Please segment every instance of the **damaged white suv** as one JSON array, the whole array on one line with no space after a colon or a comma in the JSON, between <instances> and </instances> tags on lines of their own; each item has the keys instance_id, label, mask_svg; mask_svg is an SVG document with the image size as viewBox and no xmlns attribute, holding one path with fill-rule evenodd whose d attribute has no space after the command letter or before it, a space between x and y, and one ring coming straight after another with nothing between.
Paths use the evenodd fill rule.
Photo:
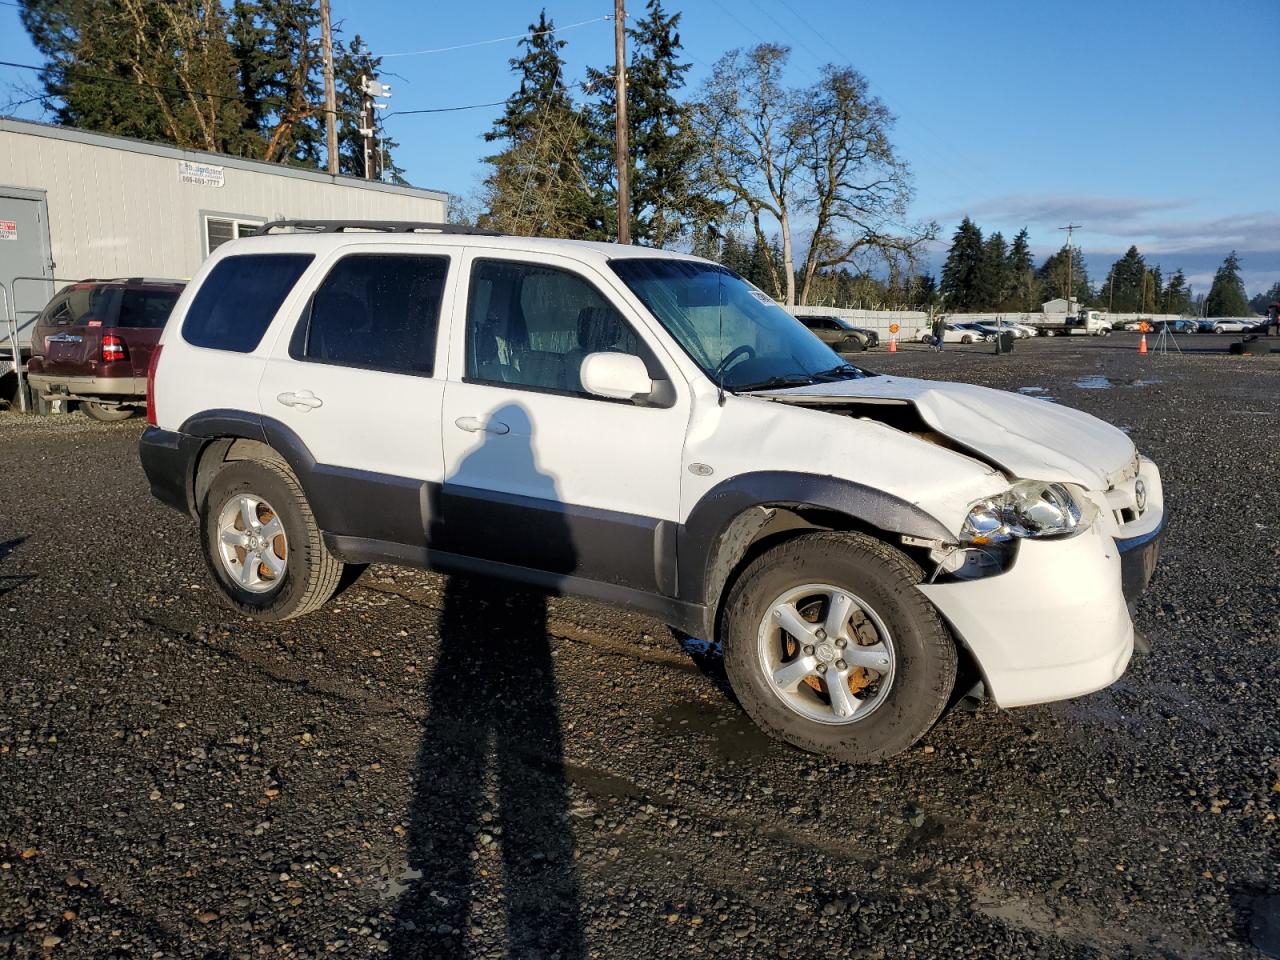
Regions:
<instances>
[{"instance_id":1,"label":"damaged white suv","mask_svg":"<svg viewBox=\"0 0 1280 960\"><path fill-rule=\"evenodd\" d=\"M975 679L1002 708L1071 697L1104 687L1123 673L1135 643L1125 599L1144 589L1154 568L1165 513L1159 472L1119 429L1072 409L991 389L870 374L848 364L760 291L714 262L636 247L499 236L435 224L291 222L221 246L181 296L153 359L141 458L155 495L197 520L210 573L228 600L248 616L277 620L312 612L334 594L346 564L390 562L496 577L642 610L687 633L721 641L733 689L747 712L769 733L804 748L856 761L886 756L912 744Z\"/></svg>"}]
</instances>

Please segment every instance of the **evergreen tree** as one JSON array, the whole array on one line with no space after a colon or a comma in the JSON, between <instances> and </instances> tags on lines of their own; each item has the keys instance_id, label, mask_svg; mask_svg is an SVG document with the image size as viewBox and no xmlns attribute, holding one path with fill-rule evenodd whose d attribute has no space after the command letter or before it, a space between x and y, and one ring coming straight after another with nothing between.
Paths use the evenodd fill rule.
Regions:
<instances>
[{"instance_id":1,"label":"evergreen tree","mask_svg":"<svg viewBox=\"0 0 1280 960\"><path fill-rule=\"evenodd\" d=\"M58 122L98 131L259 159L318 167L326 158L318 0L136 0L22 0L22 19L34 43L48 58L50 69L43 74L45 90ZM353 63L368 53L362 42L347 49L338 39L334 47L341 127L352 129L360 97L342 66L344 58ZM384 140L378 154L386 157L394 144ZM388 171L396 175L399 169L389 162ZM345 157L341 169L353 172Z\"/></svg>"},{"instance_id":2,"label":"evergreen tree","mask_svg":"<svg viewBox=\"0 0 1280 960\"><path fill-rule=\"evenodd\" d=\"M1192 291L1186 280L1183 270L1179 268L1173 274L1164 290L1160 311L1169 314L1186 315L1192 312Z\"/></svg>"},{"instance_id":3,"label":"evergreen tree","mask_svg":"<svg viewBox=\"0 0 1280 960\"><path fill-rule=\"evenodd\" d=\"M1154 312L1154 306L1145 306L1148 269L1144 259L1135 246L1131 246L1122 258L1114 262L1100 290L1100 295L1111 310L1118 313Z\"/></svg>"},{"instance_id":4,"label":"evergreen tree","mask_svg":"<svg viewBox=\"0 0 1280 960\"><path fill-rule=\"evenodd\" d=\"M1034 262L1029 245L1028 229L1024 227L1015 237L1009 251L1006 268L1009 281L1009 290L1007 298L1007 310L1019 312L1032 312L1039 309L1039 305L1036 301L1037 288L1035 278Z\"/></svg>"},{"instance_id":5,"label":"evergreen tree","mask_svg":"<svg viewBox=\"0 0 1280 960\"><path fill-rule=\"evenodd\" d=\"M244 112L227 35L227 15L218 0L190 0L182 4L159 0L22 0L20 16L35 46L48 60L48 69L41 74L45 95L59 123L112 134L173 143L191 149L236 150Z\"/></svg>"},{"instance_id":6,"label":"evergreen tree","mask_svg":"<svg viewBox=\"0 0 1280 960\"><path fill-rule=\"evenodd\" d=\"M1239 273L1240 261L1234 249L1217 270L1205 303L1205 315L1211 317L1233 317L1246 316L1250 314L1249 302Z\"/></svg>"},{"instance_id":7,"label":"evergreen tree","mask_svg":"<svg viewBox=\"0 0 1280 960\"><path fill-rule=\"evenodd\" d=\"M966 216L956 230L949 252L943 267L939 289L947 309L959 311L981 309L979 299L981 295L980 285L984 250L981 229Z\"/></svg>"},{"instance_id":8,"label":"evergreen tree","mask_svg":"<svg viewBox=\"0 0 1280 960\"><path fill-rule=\"evenodd\" d=\"M1041 303L1057 298L1068 298L1068 292L1078 307L1094 303L1094 294L1088 278L1088 274L1082 251L1077 247L1069 253L1065 244L1060 250L1047 258L1037 271L1036 275L1039 286L1039 296ZM1068 271L1074 282L1072 290L1068 291Z\"/></svg>"},{"instance_id":9,"label":"evergreen tree","mask_svg":"<svg viewBox=\"0 0 1280 960\"><path fill-rule=\"evenodd\" d=\"M689 235L695 225L714 222L723 216L723 206L711 199L711 191L701 181L701 151L692 127L690 108L676 98L691 64L680 62L679 13L667 14L660 0L648 0L645 18L626 30L632 46L627 72L627 109L629 136L632 241L662 247ZM589 110L592 134L591 182L613 212L616 205L615 70L588 69L586 87L598 97ZM616 214L610 217L611 234L616 236Z\"/></svg>"},{"instance_id":10,"label":"evergreen tree","mask_svg":"<svg viewBox=\"0 0 1280 960\"><path fill-rule=\"evenodd\" d=\"M1008 248L1001 232L997 231L990 235L983 245L976 285L975 297L977 308L981 310L997 310L1002 309L1011 286L1008 270Z\"/></svg>"},{"instance_id":11,"label":"evergreen tree","mask_svg":"<svg viewBox=\"0 0 1280 960\"><path fill-rule=\"evenodd\" d=\"M526 136L536 115L554 113L573 113L574 106L564 79L564 62L560 52L567 43L554 35L554 22L548 19L544 8L536 22L529 25L528 34L517 43L523 50L521 56L509 59L510 70L521 78L518 90L506 103L503 113L483 138L488 142L504 140L514 142Z\"/></svg>"},{"instance_id":12,"label":"evergreen tree","mask_svg":"<svg viewBox=\"0 0 1280 960\"><path fill-rule=\"evenodd\" d=\"M1276 282L1267 290L1259 294L1250 300L1250 306L1253 311L1259 314L1265 314L1270 306L1276 303L1280 303L1280 282Z\"/></svg>"},{"instance_id":13,"label":"evergreen tree","mask_svg":"<svg viewBox=\"0 0 1280 960\"><path fill-rule=\"evenodd\" d=\"M554 36L554 25L543 12L519 43L524 53L510 60L511 70L519 76L519 88L484 139L504 142L502 151L485 159L492 168L483 185L488 210L480 219L482 225L512 233L537 236L549 235L581 239L607 239L607 211L603 199L591 189L584 168L589 161L591 138L581 110L573 102L564 79L564 65L560 52L565 43Z\"/></svg>"}]
</instances>

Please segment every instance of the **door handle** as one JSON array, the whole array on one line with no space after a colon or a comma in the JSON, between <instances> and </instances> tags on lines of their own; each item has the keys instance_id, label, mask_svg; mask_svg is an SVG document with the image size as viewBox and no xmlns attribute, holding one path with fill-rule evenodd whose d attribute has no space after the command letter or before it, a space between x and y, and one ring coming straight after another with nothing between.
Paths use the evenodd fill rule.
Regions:
<instances>
[{"instance_id":1,"label":"door handle","mask_svg":"<svg viewBox=\"0 0 1280 960\"><path fill-rule=\"evenodd\" d=\"M276 399L281 404L305 411L317 408L323 405L323 401L308 390L293 392L285 392L278 395Z\"/></svg>"},{"instance_id":2,"label":"door handle","mask_svg":"<svg viewBox=\"0 0 1280 960\"><path fill-rule=\"evenodd\" d=\"M502 422L494 420L485 421L477 417L461 417L454 421L456 426L468 432L485 432L500 435L509 433L510 428Z\"/></svg>"}]
</instances>

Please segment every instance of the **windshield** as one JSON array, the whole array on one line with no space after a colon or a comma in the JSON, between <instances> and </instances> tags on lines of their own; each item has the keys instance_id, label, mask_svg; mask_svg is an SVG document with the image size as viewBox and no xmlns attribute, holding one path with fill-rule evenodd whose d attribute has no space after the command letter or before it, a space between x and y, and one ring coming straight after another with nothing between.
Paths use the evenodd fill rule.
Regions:
<instances>
[{"instance_id":1,"label":"windshield","mask_svg":"<svg viewBox=\"0 0 1280 960\"><path fill-rule=\"evenodd\" d=\"M714 382L735 390L767 389L865 376L864 372L845 362L808 329L757 288L725 268L710 263L673 259L639 258L610 261L610 266L698 365Z\"/></svg>"}]
</instances>

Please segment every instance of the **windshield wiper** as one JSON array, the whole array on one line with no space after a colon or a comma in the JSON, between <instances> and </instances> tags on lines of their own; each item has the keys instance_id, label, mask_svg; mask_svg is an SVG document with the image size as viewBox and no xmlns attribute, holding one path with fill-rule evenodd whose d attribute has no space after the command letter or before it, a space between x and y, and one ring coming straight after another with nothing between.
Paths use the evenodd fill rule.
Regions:
<instances>
[{"instance_id":1,"label":"windshield wiper","mask_svg":"<svg viewBox=\"0 0 1280 960\"><path fill-rule=\"evenodd\" d=\"M761 390L775 389L796 386L810 385L816 382L813 376L805 374L798 375L774 376L758 382L745 384L734 387L735 391L749 392Z\"/></svg>"},{"instance_id":2,"label":"windshield wiper","mask_svg":"<svg viewBox=\"0 0 1280 960\"><path fill-rule=\"evenodd\" d=\"M832 368L812 375L815 378L821 378L846 379L860 377L865 375L861 369L849 363L842 363Z\"/></svg>"}]
</instances>

